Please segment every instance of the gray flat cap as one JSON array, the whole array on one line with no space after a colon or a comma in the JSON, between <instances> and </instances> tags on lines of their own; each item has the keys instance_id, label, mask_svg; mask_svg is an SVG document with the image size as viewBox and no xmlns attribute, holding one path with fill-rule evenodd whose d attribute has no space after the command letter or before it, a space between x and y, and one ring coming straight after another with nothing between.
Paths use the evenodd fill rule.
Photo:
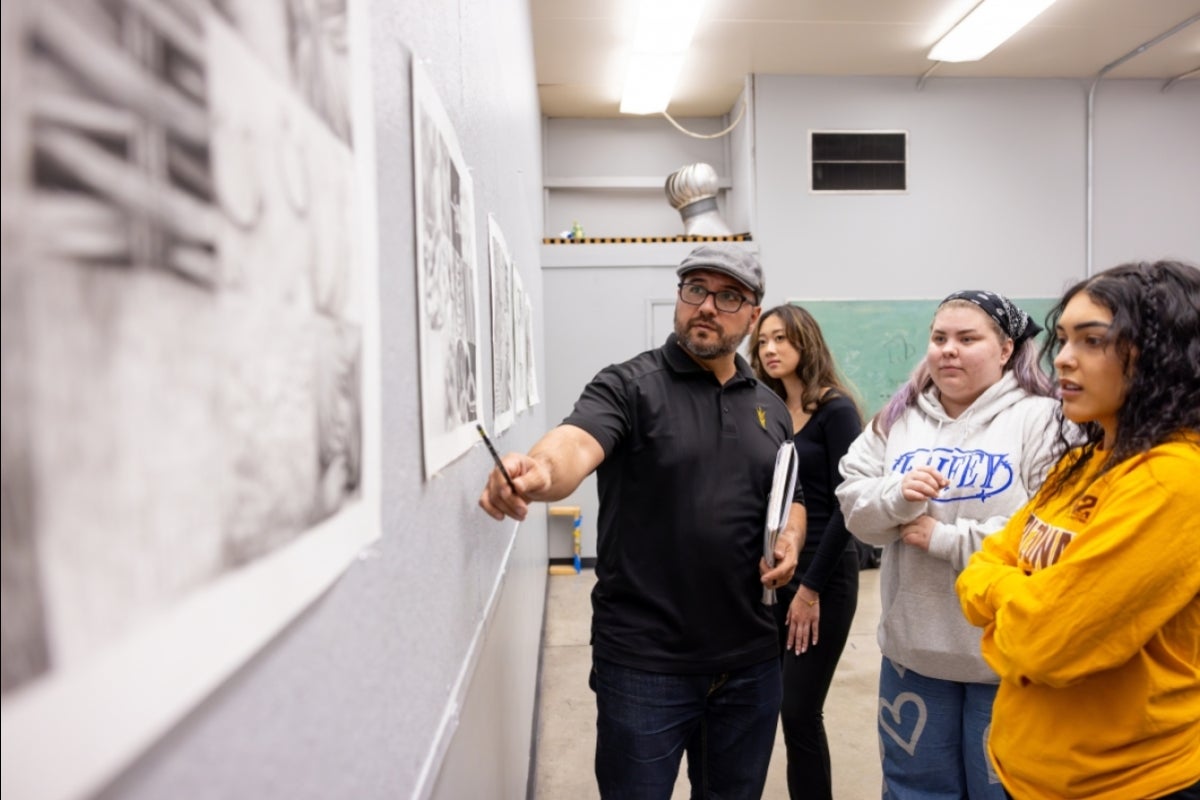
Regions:
<instances>
[{"instance_id":1,"label":"gray flat cap","mask_svg":"<svg viewBox=\"0 0 1200 800\"><path fill-rule=\"evenodd\" d=\"M728 243L712 243L699 246L689 253L677 270L677 275L681 278L687 273L694 270L703 269L719 272L735 279L755 293L755 304L761 303L765 288L765 281L761 265L755 256L737 245Z\"/></svg>"}]
</instances>

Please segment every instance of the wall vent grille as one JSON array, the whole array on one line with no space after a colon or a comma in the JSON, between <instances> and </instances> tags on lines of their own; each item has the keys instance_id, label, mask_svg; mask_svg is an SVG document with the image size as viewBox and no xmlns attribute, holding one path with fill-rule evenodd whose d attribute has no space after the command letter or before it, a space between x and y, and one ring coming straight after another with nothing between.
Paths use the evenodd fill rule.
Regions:
<instances>
[{"instance_id":1,"label":"wall vent grille","mask_svg":"<svg viewBox=\"0 0 1200 800\"><path fill-rule=\"evenodd\" d=\"M810 131L811 176L811 191L816 192L877 192L902 193L907 191L907 131Z\"/></svg>"}]
</instances>

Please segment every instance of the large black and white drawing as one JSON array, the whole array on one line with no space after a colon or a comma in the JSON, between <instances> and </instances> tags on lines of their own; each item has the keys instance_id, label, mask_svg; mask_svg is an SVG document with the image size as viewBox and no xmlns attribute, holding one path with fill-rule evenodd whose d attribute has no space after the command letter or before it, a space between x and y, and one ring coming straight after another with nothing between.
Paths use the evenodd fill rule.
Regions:
<instances>
[{"instance_id":1,"label":"large black and white drawing","mask_svg":"<svg viewBox=\"0 0 1200 800\"><path fill-rule=\"evenodd\" d=\"M429 79L420 64L414 58L412 82L415 162L421 395L425 474L429 478L476 443L475 423L479 422L481 403L478 357L479 346L473 188L454 130Z\"/></svg>"},{"instance_id":2,"label":"large black and white drawing","mask_svg":"<svg viewBox=\"0 0 1200 800\"><path fill-rule=\"evenodd\" d=\"M374 266L361 257L359 240L372 234L355 209L370 190L355 179L347 1L227 0L212 5L164 0L6 0L4 39L3 264L3 795L69 797L87 793L114 775L325 589L378 530L377 349Z\"/></svg>"},{"instance_id":3,"label":"large black and white drawing","mask_svg":"<svg viewBox=\"0 0 1200 800\"><path fill-rule=\"evenodd\" d=\"M492 329L492 376L494 417L493 432L499 434L511 425L515 416L514 389L514 337L513 296L512 280L513 266L503 234L494 216L488 215Z\"/></svg>"}]
</instances>

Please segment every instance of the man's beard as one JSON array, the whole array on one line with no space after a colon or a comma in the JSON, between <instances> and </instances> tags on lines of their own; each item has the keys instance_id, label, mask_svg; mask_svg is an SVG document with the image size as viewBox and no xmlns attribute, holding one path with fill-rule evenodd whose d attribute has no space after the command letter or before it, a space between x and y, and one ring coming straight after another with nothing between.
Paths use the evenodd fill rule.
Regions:
<instances>
[{"instance_id":1,"label":"man's beard","mask_svg":"<svg viewBox=\"0 0 1200 800\"><path fill-rule=\"evenodd\" d=\"M747 334L749 327L737 334L726 334L723 326L719 325L714 318L704 320L720 328L715 341L699 342L692 340L686 323L675 319L675 331L680 345L694 357L699 359L708 360L719 358L735 353L737 349Z\"/></svg>"}]
</instances>

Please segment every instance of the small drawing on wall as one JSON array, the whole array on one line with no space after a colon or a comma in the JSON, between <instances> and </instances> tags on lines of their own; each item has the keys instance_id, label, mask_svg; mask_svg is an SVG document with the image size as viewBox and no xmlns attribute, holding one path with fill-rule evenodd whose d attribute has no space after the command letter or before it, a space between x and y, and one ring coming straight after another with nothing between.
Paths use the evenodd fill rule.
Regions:
<instances>
[{"instance_id":1,"label":"small drawing on wall","mask_svg":"<svg viewBox=\"0 0 1200 800\"><path fill-rule=\"evenodd\" d=\"M525 345L525 330L528 305L520 271L514 268L513 275L513 297L512 301L513 317L514 361L514 401L516 413L521 413L530 407L528 372L528 351Z\"/></svg>"},{"instance_id":2,"label":"small drawing on wall","mask_svg":"<svg viewBox=\"0 0 1200 800\"><path fill-rule=\"evenodd\" d=\"M3 64L6 83L3 237L3 659L4 796L66 797L90 794L125 767L311 602L379 532L377 436L377 341L367 322L375 268L359 258L360 220L351 139L347 4L236 0L211 6L123 0L89 4L60 0L6 0Z\"/></svg>"},{"instance_id":3,"label":"small drawing on wall","mask_svg":"<svg viewBox=\"0 0 1200 800\"><path fill-rule=\"evenodd\" d=\"M414 58L412 82L415 162L421 400L425 474L430 477L470 448L477 440L474 425L479 422L481 403L478 357L479 346L473 191L471 179L460 150L456 135L430 80L419 62Z\"/></svg>"},{"instance_id":4,"label":"small drawing on wall","mask_svg":"<svg viewBox=\"0 0 1200 800\"><path fill-rule=\"evenodd\" d=\"M531 300L527 294L524 299L523 322L523 335L521 341L524 351L525 370L524 375L526 389L527 407L536 406L540 401L537 388L537 373L535 364L534 341L534 320Z\"/></svg>"},{"instance_id":5,"label":"small drawing on wall","mask_svg":"<svg viewBox=\"0 0 1200 800\"><path fill-rule=\"evenodd\" d=\"M488 216L492 327L493 403L494 414L493 433L498 434L511 426L515 415L514 364L515 355L514 342L513 297L513 266L502 231L493 216Z\"/></svg>"}]
</instances>

